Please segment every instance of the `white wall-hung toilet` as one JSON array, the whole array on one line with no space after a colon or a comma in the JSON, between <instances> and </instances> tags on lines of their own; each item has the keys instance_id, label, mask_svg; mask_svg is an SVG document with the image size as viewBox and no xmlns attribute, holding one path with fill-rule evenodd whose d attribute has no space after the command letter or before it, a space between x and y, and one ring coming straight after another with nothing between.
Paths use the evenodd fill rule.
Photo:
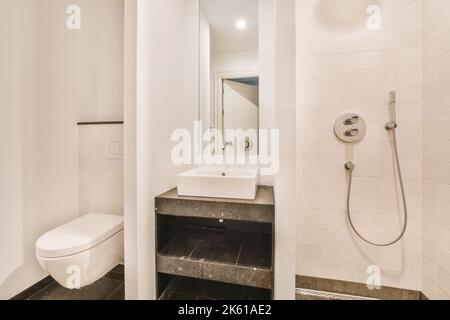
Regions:
<instances>
[{"instance_id":1,"label":"white wall-hung toilet","mask_svg":"<svg viewBox=\"0 0 450 320\"><path fill-rule=\"evenodd\" d=\"M109 215L105 214L88 214L55 229L50 231L41 237L36 243L36 256L41 266L62 286L69 289L77 289L89 285L101 278L112 269L119 264L123 263L124 233L124 221L122 216Z\"/></svg>"}]
</instances>

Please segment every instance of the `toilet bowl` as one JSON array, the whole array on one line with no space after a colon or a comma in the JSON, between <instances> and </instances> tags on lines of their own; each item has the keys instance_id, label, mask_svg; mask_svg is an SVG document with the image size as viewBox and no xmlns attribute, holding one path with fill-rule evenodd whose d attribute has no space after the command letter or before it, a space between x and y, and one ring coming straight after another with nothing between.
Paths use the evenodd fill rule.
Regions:
<instances>
[{"instance_id":1,"label":"toilet bowl","mask_svg":"<svg viewBox=\"0 0 450 320\"><path fill-rule=\"evenodd\" d=\"M62 286L69 289L78 289L93 283L101 278L116 266L123 263L124 233L124 224L123 217L119 216L103 214L88 214L64 225L50 231L37 240L36 245L36 257L43 269Z\"/></svg>"}]
</instances>

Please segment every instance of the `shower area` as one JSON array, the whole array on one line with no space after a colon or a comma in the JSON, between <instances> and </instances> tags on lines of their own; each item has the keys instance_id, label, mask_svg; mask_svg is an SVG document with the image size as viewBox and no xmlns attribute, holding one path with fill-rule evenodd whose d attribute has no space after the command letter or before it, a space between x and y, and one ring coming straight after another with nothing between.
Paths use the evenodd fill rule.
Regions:
<instances>
[{"instance_id":1,"label":"shower area","mask_svg":"<svg viewBox=\"0 0 450 320\"><path fill-rule=\"evenodd\" d=\"M297 237L297 290L300 298L320 297L320 292L327 291L384 299L407 298L450 299L450 5L450 1L428 0L298 0L297 5L297 195L298 228ZM335 122L339 128L334 130Z\"/></svg>"}]
</instances>

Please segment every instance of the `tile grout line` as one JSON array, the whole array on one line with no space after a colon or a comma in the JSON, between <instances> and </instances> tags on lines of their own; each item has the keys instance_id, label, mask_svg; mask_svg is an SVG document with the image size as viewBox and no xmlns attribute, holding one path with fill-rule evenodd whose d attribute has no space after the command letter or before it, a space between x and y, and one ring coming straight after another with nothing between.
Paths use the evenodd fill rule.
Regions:
<instances>
[{"instance_id":1,"label":"tile grout line","mask_svg":"<svg viewBox=\"0 0 450 320\"><path fill-rule=\"evenodd\" d=\"M51 286L57 281L53 280L51 280L53 281L46 286L36 292L30 296L25 299L27 300L31 300L31 298L32 298L40 293Z\"/></svg>"},{"instance_id":2,"label":"tile grout line","mask_svg":"<svg viewBox=\"0 0 450 320\"><path fill-rule=\"evenodd\" d=\"M207 237L208 231L203 230L203 234L201 238L194 247L187 258L189 260L193 260L192 258L192 254L193 255L195 251L205 239L206 235Z\"/></svg>"},{"instance_id":3,"label":"tile grout line","mask_svg":"<svg viewBox=\"0 0 450 320\"><path fill-rule=\"evenodd\" d=\"M124 283L122 282L120 283L119 283L117 287L113 290L112 291L109 295L106 296L104 300L108 300L111 296L120 290L123 285L124 287Z\"/></svg>"},{"instance_id":4,"label":"tile grout line","mask_svg":"<svg viewBox=\"0 0 450 320\"><path fill-rule=\"evenodd\" d=\"M244 243L245 240L243 239L241 239L240 247L239 250L236 261L235 266L239 266L239 261L243 247Z\"/></svg>"}]
</instances>

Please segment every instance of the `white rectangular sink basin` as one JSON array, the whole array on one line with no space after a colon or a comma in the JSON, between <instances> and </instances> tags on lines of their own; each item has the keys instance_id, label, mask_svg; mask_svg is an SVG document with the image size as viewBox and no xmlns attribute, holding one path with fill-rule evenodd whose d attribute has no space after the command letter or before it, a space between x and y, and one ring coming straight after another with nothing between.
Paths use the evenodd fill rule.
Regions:
<instances>
[{"instance_id":1,"label":"white rectangular sink basin","mask_svg":"<svg viewBox=\"0 0 450 320\"><path fill-rule=\"evenodd\" d=\"M234 168L230 169L212 168L198 168L187 172L183 173L178 176L178 196L184 196L201 197L220 198L235 199L254 200L256 197L256 193L258 181L258 169L238 169Z\"/></svg>"}]
</instances>

